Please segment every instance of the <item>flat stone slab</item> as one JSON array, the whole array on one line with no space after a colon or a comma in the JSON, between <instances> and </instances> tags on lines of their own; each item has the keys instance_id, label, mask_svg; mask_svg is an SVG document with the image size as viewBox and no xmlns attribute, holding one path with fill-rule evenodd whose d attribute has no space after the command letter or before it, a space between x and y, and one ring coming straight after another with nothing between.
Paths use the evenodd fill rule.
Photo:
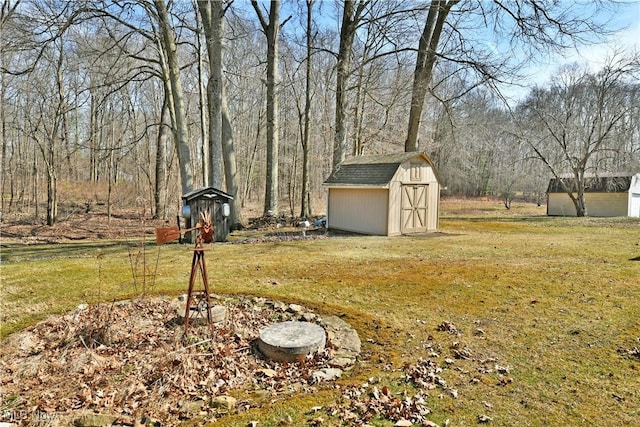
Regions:
<instances>
[{"instance_id":1,"label":"flat stone slab","mask_svg":"<svg viewBox=\"0 0 640 427\"><path fill-rule=\"evenodd\" d=\"M289 321L274 324L260 331L258 343L258 347L263 354L270 359L282 362L292 362L297 360L324 348L326 341L326 336L324 328L316 324L307 322L295 321Z\"/></svg>"}]
</instances>

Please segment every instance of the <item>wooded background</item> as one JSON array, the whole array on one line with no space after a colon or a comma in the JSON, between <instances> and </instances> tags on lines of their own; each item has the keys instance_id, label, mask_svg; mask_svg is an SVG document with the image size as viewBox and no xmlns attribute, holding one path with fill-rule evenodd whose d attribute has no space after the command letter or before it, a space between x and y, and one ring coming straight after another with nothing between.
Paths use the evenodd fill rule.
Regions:
<instances>
[{"instance_id":1,"label":"wooded background","mask_svg":"<svg viewBox=\"0 0 640 427\"><path fill-rule=\"evenodd\" d=\"M624 6L619 2L487 1L456 0L216 1L118 0L112 1L2 0L0 19L0 112L2 147L2 214L25 213L54 225L60 204L74 203L89 212L97 202L121 208L142 203L159 219L176 215L182 193L209 185L234 194L233 223L242 223L242 207L259 202L265 215L311 216L325 211L322 181L348 156L424 150L437 166L447 195L500 196L508 207L514 195L542 203L549 177L570 174L579 184L587 174L640 171L640 65L637 52L615 50L602 69L594 70L579 62L556 69L550 81L531 89L514 90L533 63L552 54L604 41L618 30L609 20Z\"/></svg>"}]
</instances>

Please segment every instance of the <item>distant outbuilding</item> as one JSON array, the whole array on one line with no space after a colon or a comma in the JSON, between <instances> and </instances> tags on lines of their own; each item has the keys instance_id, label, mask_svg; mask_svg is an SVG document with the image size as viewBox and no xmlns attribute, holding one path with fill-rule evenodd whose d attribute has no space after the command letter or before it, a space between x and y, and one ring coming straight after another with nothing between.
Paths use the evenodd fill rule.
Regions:
<instances>
[{"instance_id":1,"label":"distant outbuilding","mask_svg":"<svg viewBox=\"0 0 640 427\"><path fill-rule=\"evenodd\" d=\"M208 211L211 216L212 223L214 226L214 241L226 241L230 231L230 227L228 219L230 212L229 202L233 200L233 196L227 193L212 187L204 187L192 191L182 196L183 204L182 215L185 219L185 228L190 228L195 226L200 220L200 212ZM185 241L192 242L197 234L193 232L185 236Z\"/></svg>"},{"instance_id":2,"label":"distant outbuilding","mask_svg":"<svg viewBox=\"0 0 640 427\"><path fill-rule=\"evenodd\" d=\"M601 174L597 176L589 176L585 178L585 202L588 216L599 217L613 217L617 216L640 217L640 174L622 173L618 174ZM547 191L547 216L576 216L575 207L564 188L568 186L575 191L575 187L572 178L554 178L550 180Z\"/></svg>"},{"instance_id":3,"label":"distant outbuilding","mask_svg":"<svg viewBox=\"0 0 640 427\"><path fill-rule=\"evenodd\" d=\"M437 231L439 222L440 183L436 169L428 156L422 151L384 155L359 156L344 160L323 184L328 189L327 228L364 234L388 236Z\"/></svg>"}]
</instances>

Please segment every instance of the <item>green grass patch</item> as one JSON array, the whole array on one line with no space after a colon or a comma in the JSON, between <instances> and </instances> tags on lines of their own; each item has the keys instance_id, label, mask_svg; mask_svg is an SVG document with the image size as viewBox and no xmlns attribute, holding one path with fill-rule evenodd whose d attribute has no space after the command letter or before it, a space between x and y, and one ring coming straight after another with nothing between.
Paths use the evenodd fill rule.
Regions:
<instances>
[{"instance_id":1,"label":"green grass patch","mask_svg":"<svg viewBox=\"0 0 640 427\"><path fill-rule=\"evenodd\" d=\"M432 396L433 421L453 425L475 425L482 413L492 418L491 425L508 426L577 425L633 426L640 418L640 359L624 351L640 344L640 261L631 260L640 255L640 222L634 219L550 218L543 215L545 208L468 210L461 204L443 210L440 235L425 237L339 237L317 240L239 244L215 244L206 255L211 288L216 293L260 295L305 305L321 313L341 315L357 329L364 344L362 362L337 383L342 388L375 376L402 389L408 387L403 382L401 367L429 354L438 345L445 356L455 340L468 347L476 359L485 359L510 368L502 384L495 373L479 372L477 361L455 360L456 369L447 370L447 382L459 391L459 398ZM38 246L2 245L2 337L20 330L54 313L65 312L82 303L128 298L142 292L140 283L134 286L130 247L120 242L92 243ZM319 415L309 413L314 406L327 405L339 397L341 390L328 386L315 395L287 395L249 411L225 417L218 425L246 425L252 420L260 420L260 426L276 425L286 418L299 426ZM190 246L173 244L147 248L147 268L154 268L158 258L156 280L143 291L156 294L186 293L192 253ZM443 321L452 322L460 332L457 337L437 329ZM325 425L340 425L340 420L324 415ZM379 419L374 425L393 425Z\"/></svg>"}]
</instances>

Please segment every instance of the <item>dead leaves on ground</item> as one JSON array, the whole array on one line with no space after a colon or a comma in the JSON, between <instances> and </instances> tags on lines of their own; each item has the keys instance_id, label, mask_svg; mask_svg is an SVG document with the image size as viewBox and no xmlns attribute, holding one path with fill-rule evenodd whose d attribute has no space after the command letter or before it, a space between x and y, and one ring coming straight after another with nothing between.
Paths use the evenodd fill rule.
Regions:
<instances>
[{"instance_id":1,"label":"dead leaves on ground","mask_svg":"<svg viewBox=\"0 0 640 427\"><path fill-rule=\"evenodd\" d=\"M212 334L207 324L191 325L186 336L181 322L176 320L176 313L184 310L181 305L162 299L148 299L80 307L68 315L52 317L30 329L11 337L1 351L0 379L2 407L17 413L35 412L65 414L86 410L116 414L120 424L129 424L149 416L171 426L181 419L203 417L210 421L230 411L246 409L252 405L249 401L240 401L230 407L214 404L213 399L243 389L263 391L267 396L284 393L313 391L312 373L328 366L331 346L299 363L278 363L263 359L253 344L262 328L277 321L291 320L294 315L283 307L258 299L241 298L227 301L228 321L214 325ZM189 402L199 402L197 407Z\"/></svg>"},{"instance_id":2,"label":"dead leaves on ground","mask_svg":"<svg viewBox=\"0 0 640 427\"><path fill-rule=\"evenodd\" d=\"M14 411L63 414L85 411L117 415L115 424L132 425L145 420L164 425L173 425L181 420L192 419L214 421L230 412L245 410L257 404L250 398L238 401L230 395L242 390L262 401L293 393L310 393L317 390L312 373L328 366L333 352L331 345L314 357L293 364L280 364L266 360L259 355L254 344L260 329L274 322L288 320L296 315L284 305L259 299L238 298L227 301L228 321L215 326L213 335L207 325L192 325L187 336L175 315L182 307L163 299L147 299L85 307L63 316L53 317L11 338L11 345L3 346L0 376L2 406ZM344 388L338 401L324 409L326 416L339 419L342 425L364 426L373 419L388 419L400 426L415 424L426 426L438 425L429 420L429 398L459 398L458 390L445 382L444 373L449 369L456 369L456 360L476 363L478 372L473 378L491 373L497 374L506 386L509 367L498 366L495 359L480 360L472 350L456 340L448 348L451 357L440 356L448 350L429 340L426 344L429 356L398 368L401 380L394 385L383 385L375 376L362 385ZM450 322L444 322L435 329L460 338L461 332ZM321 426L325 421L317 407L308 423Z\"/></svg>"},{"instance_id":3,"label":"dead leaves on ground","mask_svg":"<svg viewBox=\"0 0 640 427\"><path fill-rule=\"evenodd\" d=\"M457 399L461 396L457 389L446 382L447 370L465 370L458 366L456 360L464 361L469 366L475 367L476 372L464 372L472 386L488 379L496 386L505 386L514 380L509 376L510 368L496 364L497 359L490 357L479 357L467 346L456 340L451 343L448 350L454 358L442 356L448 351L429 335L428 341L423 344L428 353L428 358L418 358L415 363L407 363L399 370L402 378L400 382L391 385L381 385L379 379L374 377L362 385L350 387L344 390L339 401L325 409L328 414L341 420L341 425L366 426L375 419L387 419L393 421L395 426L408 426L417 425L430 427L439 426L428 418L431 413L429 406L429 400L446 398ZM443 322L436 327L437 331L453 335L459 340L462 334L451 322ZM493 420L485 414L479 414L477 422L488 423ZM493 405L488 402L484 402L485 409L492 409ZM444 425L449 425L447 419Z\"/></svg>"}]
</instances>

